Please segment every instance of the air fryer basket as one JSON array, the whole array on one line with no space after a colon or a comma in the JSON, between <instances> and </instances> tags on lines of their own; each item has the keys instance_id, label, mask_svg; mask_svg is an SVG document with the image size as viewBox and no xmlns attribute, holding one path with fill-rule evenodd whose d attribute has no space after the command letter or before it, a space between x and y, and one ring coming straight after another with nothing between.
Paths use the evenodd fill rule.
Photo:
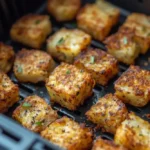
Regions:
<instances>
[{"instance_id":1,"label":"air fryer basket","mask_svg":"<svg viewBox=\"0 0 150 150\"><path fill-rule=\"evenodd\" d=\"M14 83L18 84L20 89L20 101L11 108L10 108L8 112L3 115L0 115L0 150L50 150L55 149L59 150L59 148L43 139L40 136L25 129L19 125L14 121L11 118L13 110L21 103L24 98L30 95L36 94L44 98L50 104L50 98L45 87L44 83L35 84L25 83L19 83L15 77L12 71L9 74ZM79 107L77 111L70 111L64 108L57 104L52 107L58 111L59 116L67 116L71 118L80 123L86 123L87 126L92 127L96 138L96 136L100 136L103 138L113 140L113 135L106 133L101 132L101 130L95 130L95 125L88 121L85 116L85 112L94 104L95 104L99 97L101 97L107 93L114 93L114 87L113 83L123 72L127 70L128 66L120 63L119 65L120 71L116 77L112 80L109 83L106 87L100 86L96 86L93 90L93 95L85 101L84 105ZM18 18L23 14L28 12L24 10L20 13L18 8L16 7L20 7L22 0L19 5L16 0L11 0L14 4L14 6L11 5L12 8L7 13L7 9L9 9L10 5L6 5L7 3L10 4L10 0L6 3L0 0L0 7L6 10L2 13L2 9L0 11L0 34L3 39L1 37L0 40L6 41L5 43L13 46L16 52L26 46L11 41L8 35L8 28L6 32L6 27L9 28L12 22L17 18ZM150 70L150 51L144 55L140 55L136 61L135 65L139 65L141 68L145 69ZM144 119L149 121L145 114L150 113L150 103L142 108L132 107L134 106L127 105L127 108L135 113ZM75 20L70 22L60 23L56 22L52 17L51 19L53 27L53 32L52 34L58 30L62 27L71 28L77 28ZM143 9L139 10L139 12L144 12L150 14L150 10L149 13L147 7L148 0L142 1L143 0L136 1L138 0L132 0L138 8L143 4ZM42 14L47 14L45 9L46 5L46 1L37 0L39 1L29 2L26 4L30 5L30 2L34 7L34 3L38 3L42 6L35 12ZM124 21L129 12L124 9L121 9L121 16L119 22L116 27L113 28L111 34L116 32L118 28ZM91 47L98 48L106 50L104 44L95 40L92 40ZM115 3L122 4L125 2L131 2L126 0L110 0ZM13 9L15 10L14 14L11 18L10 14ZM88 2L92 2L92 0L84 0L84 3ZM129 8L128 4L124 7ZM45 50L45 44L42 49ZM4 20L5 15L6 17L5 23ZM5 36L3 32L3 31L5 31ZM150 6L150 0L149 3ZM16 1L16 6L15 4Z\"/></svg>"}]
</instances>

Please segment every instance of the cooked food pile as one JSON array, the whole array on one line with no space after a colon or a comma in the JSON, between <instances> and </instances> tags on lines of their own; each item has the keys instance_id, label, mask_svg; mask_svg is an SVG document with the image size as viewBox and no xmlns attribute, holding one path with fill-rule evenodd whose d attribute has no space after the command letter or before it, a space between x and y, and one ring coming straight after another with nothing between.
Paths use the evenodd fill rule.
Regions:
<instances>
[{"instance_id":1,"label":"cooked food pile","mask_svg":"<svg viewBox=\"0 0 150 150\"><path fill-rule=\"evenodd\" d=\"M52 15L52 20L62 23L76 19L77 23L77 28L65 28L53 29L53 22L50 21L49 15L29 14L22 17L12 25L10 32L11 39L16 43L20 43L22 47L19 51L8 44L0 42L0 113L4 113L16 103L18 104L13 112L12 117L26 128L34 132L39 133L42 137L55 144L67 150L150 150L150 123L128 109L128 106L135 108L140 107L146 108L150 100L150 71L142 68L136 65L136 59L147 53L150 46L150 16L138 13L133 13L128 16L123 24L116 33L110 34L114 26L118 24L120 13L120 9L113 5L103 0L98 0L92 4L85 4L83 7L80 0L48 0L47 7L48 14ZM28 96L18 103L19 99L19 87L27 83L45 87L50 98L50 104L43 98L34 94ZM68 118L72 116L61 115L54 109L56 104L70 112L77 112L81 106L85 114L81 114L84 119L84 123L80 124L76 118ZM91 104L94 96L93 93L95 89L99 90L100 85L104 89L114 82L114 91L96 96L96 101ZM114 135L114 141L103 139L100 133L96 138L94 131L99 129L104 132ZM105 45L106 50L101 49L92 46L92 38L97 40ZM119 68L120 62L128 66L128 69L122 73ZM9 72L13 70L17 85L12 82ZM87 122L92 123L91 127L86 126ZM83 109L85 105L88 105L88 110Z\"/></svg>"}]
</instances>

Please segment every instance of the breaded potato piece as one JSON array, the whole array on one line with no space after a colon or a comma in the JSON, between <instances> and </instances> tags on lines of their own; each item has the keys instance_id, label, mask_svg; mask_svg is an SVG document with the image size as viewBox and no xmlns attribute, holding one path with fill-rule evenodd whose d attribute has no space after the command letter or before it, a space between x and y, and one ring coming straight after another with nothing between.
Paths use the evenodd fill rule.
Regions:
<instances>
[{"instance_id":1,"label":"breaded potato piece","mask_svg":"<svg viewBox=\"0 0 150 150\"><path fill-rule=\"evenodd\" d=\"M15 41L23 44L33 48L41 48L42 45L46 39L46 38L51 31L52 30L51 25L51 23L49 19L49 16L45 15L38 15L31 14L24 16L21 18L15 23L13 25L10 31L10 35L12 39L13 40Z\"/></svg>"},{"instance_id":2,"label":"breaded potato piece","mask_svg":"<svg viewBox=\"0 0 150 150\"><path fill-rule=\"evenodd\" d=\"M115 11L112 12L113 8L113 6L111 11L110 6L106 6L108 5L104 2L99 2L102 4L86 4L80 11L77 16L77 24L79 28L80 28L88 33L93 36L96 40L103 41L106 36L107 36L111 29L114 24L116 24L117 20L115 17L118 18L118 12L115 16L114 13Z\"/></svg>"},{"instance_id":3,"label":"breaded potato piece","mask_svg":"<svg viewBox=\"0 0 150 150\"><path fill-rule=\"evenodd\" d=\"M59 61L63 61L68 63L72 63L74 59L75 55L76 56L82 51L90 44L91 40L91 36L78 29L70 29L62 28L53 35L47 40L47 49L48 53L50 53L53 57Z\"/></svg>"},{"instance_id":4,"label":"breaded potato piece","mask_svg":"<svg viewBox=\"0 0 150 150\"><path fill-rule=\"evenodd\" d=\"M131 21L136 22L144 26L149 28L150 26L150 16L144 15L146 14L138 13L132 13L129 15L128 16L126 21L130 22Z\"/></svg>"},{"instance_id":5,"label":"breaded potato piece","mask_svg":"<svg viewBox=\"0 0 150 150\"><path fill-rule=\"evenodd\" d=\"M62 118L57 120L48 126L45 130L41 132L41 136L46 139L53 143L58 145L63 148L69 150L87 150L91 148L92 146L93 134L90 128L85 127L84 124L80 125L76 122L71 119L67 118L68 117L64 117Z\"/></svg>"},{"instance_id":6,"label":"breaded potato piece","mask_svg":"<svg viewBox=\"0 0 150 150\"><path fill-rule=\"evenodd\" d=\"M109 53L114 56L114 57L118 59L118 61L122 62L128 65L133 64L134 64L135 59L137 58L140 52L140 47L137 41L138 39L137 35L136 37L134 31L129 29L130 28L123 28L125 29L120 31L108 37L104 42L106 45L108 52Z\"/></svg>"},{"instance_id":7,"label":"breaded potato piece","mask_svg":"<svg viewBox=\"0 0 150 150\"><path fill-rule=\"evenodd\" d=\"M133 113L131 113L127 116L129 117L123 122L122 122L121 126L117 129L115 136L115 143L119 144L124 146L130 150L150 150L150 126L149 122L146 121L137 116Z\"/></svg>"},{"instance_id":8,"label":"breaded potato piece","mask_svg":"<svg viewBox=\"0 0 150 150\"><path fill-rule=\"evenodd\" d=\"M20 82L29 82L36 83L41 81L45 81L45 80L49 75L50 72L54 69L55 65L55 63L50 55L45 52L38 50L31 50L23 49L17 53L16 58L14 64L14 73L17 78Z\"/></svg>"},{"instance_id":9,"label":"breaded potato piece","mask_svg":"<svg viewBox=\"0 0 150 150\"><path fill-rule=\"evenodd\" d=\"M10 71L11 68L13 64L15 53L14 55L14 51L12 47L5 44L1 42L0 43L0 70L6 73L9 71Z\"/></svg>"},{"instance_id":10,"label":"breaded potato piece","mask_svg":"<svg viewBox=\"0 0 150 150\"><path fill-rule=\"evenodd\" d=\"M107 85L108 81L115 76L118 72L118 66L117 59L103 51L99 49L94 49L90 48L80 54L76 59L74 63L77 67L86 71L90 73L95 80L97 84L106 85Z\"/></svg>"},{"instance_id":11,"label":"breaded potato piece","mask_svg":"<svg viewBox=\"0 0 150 150\"><path fill-rule=\"evenodd\" d=\"M98 125L97 126L103 129L104 131L109 132L113 134L115 134L117 127L119 127L121 123L121 122L125 120L128 113L127 109L124 103L115 96L111 94L108 94L98 100L96 104L91 107L86 113L87 118L94 123Z\"/></svg>"},{"instance_id":12,"label":"breaded potato piece","mask_svg":"<svg viewBox=\"0 0 150 150\"><path fill-rule=\"evenodd\" d=\"M26 97L21 105L17 107L13 113L13 118L23 125L25 127L32 131L36 132L40 132L46 128L47 126L58 118L57 112L52 109L51 106L46 103L45 100L40 97L36 95L32 95L34 96L30 96Z\"/></svg>"},{"instance_id":13,"label":"breaded potato piece","mask_svg":"<svg viewBox=\"0 0 150 150\"><path fill-rule=\"evenodd\" d=\"M81 0L48 0L47 8L48 12L54 16L57 21L69 21L75 18L76 15L79 9L81 4Z\"/></svg>"},{"instance_id":14,"label":"breaded potato piece","mask_svg":"<svg viewBox=\"0 0 150 150\"><path fill-rule=\"evenodd\" d=\"M0 71L0 113L3 113L7 111L8 109L9 108L19 100L19 89L17 85L12 82L8 76L4 73Z\"/></svg>"},{"instance_id":15,"label":"breaded potato piece","mask_svg":"<svg viewBox=\"0 0 150 150\"><path fill-rule=\"evenodd\" d=\"M100 137L98 137L94 142L94 144L92 150L127 150L125 147L121 146L118 145L113 142L114 141L105 140Z\"/></svg>"},{"instance_id":16,"label":"breaded potato piece","mask_svg":"<svg viewBox=\"0 0 150 150\"><path fill-rule=\"evenodd\" d=\"M92 95L92 90L95 84L95 82L92 78L90 74L84 71L77 68L73 65L65 64L67 63L63 63L57 67L51 74L47 80L46 85L46 87L50 96L52 104L53 103L55 102L58 103L62 106L67 108L70 110L76 110L78 106L84 103L85 99Z\"/></svg>"},{"instance_id":17,"label":"breaded potato piece","mask_svg":"<svg viewBox=\"0 0 150 150\"><path fill-rule=\"evenodd\" d=\"M119 98L125 103L128 103L134 106L138 107L142 107L146 105L149 102L150 98L150 71L144 70L142 69L138 66L130 66L130 68L120 76L120 77L115 83L115 95Z\"/></svg>"},{"instance_id":18,"label":"breaded potato piece","mask_svg":"<svg viewBox=\"0 0 150 150\"><path fill-rule=\"evenodd\" d=\"M139 45L141 50L139 51L143 54L145 54L148 50L150 46L150 28L148 31L148 28L143 26L138 23L134 22L130 22L126 21L120 29L120 31L124 29L125 28L129 28L134 30L135 34L138 38L137 44L138 43Z\"/></svg>"},{"instance_id":19,"label":"breaded potato piece","mask_svg":"<svg viewBox=\"0 0 150 150\"><path fill-rule=\"evenodd\" d=\"M134 13L130 14L127 18L125 22L121 28L127 27L131 29L134 29L135 31L135 35L141 38L138 39L140 39L139 42L141 49L141 53L144 54L146 53L150 46L150 16L146 16L145 14L137 13Z\"/></svg>"},{"instance_id":20,"label":"breaded potato piece","mask_svg":"<svg viewBox=\"0 0 150 150\"><path fill-rule=\"evenodd\" d=\"M101 11L105 12L110 18L112 22L112 25L116 25L118 22L120 15L120 10L114 5L104 0L96 0L96 3Z\"/></svg>"}]
</instances>

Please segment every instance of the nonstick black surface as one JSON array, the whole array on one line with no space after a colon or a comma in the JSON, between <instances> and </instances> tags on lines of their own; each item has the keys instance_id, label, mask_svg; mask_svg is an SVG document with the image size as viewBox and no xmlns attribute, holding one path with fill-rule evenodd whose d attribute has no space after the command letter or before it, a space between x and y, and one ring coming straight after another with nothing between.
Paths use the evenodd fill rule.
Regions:
<instances>
[{"instance_id":1,"label":"nonstick black surface","mask_svg":"<svg viewBox=\"0 0 150 150\"><path fill-rule=\"evenodd\" d=\"M101 132L101 130L95 130L95 125L88 121L86 117L85 116L85 112L94 104L95 104L98 99L108 93L114 93L114 81L118 79L118 78L123 72L127 70L128 66L125 65L120 63L119 66L120 70L117 76L112 80L109 83L106 87L98 85L93 89L93 95L86 101L85 101L84 105L79 107L76 111L70 111L65 108L61 107L60 105L56 104L52 107L57 110L58 110L58 114L61 116L67 116L71 118L80 123L86 123L86 125L93 128L96 137L97 136L101 136L104 138L113 140L113 135L106 133ZM18 82L14 75L12 71L9 74L14 83L18 84L20 88L20 101L11 108L8 111L5 115L11 117L14 110L22 101L24 98L30 95L36 94L42 97L50 104L50 98L45 87L44 83L33 84L27 83L22 83ZM128 110L134 112L141 117L146 120L150 121L146 116L145 114L146 114L150 113L150 102L149 104L142 108L132 107L134 106L127 105ZM141 68L145 69L150 70L150 51L144 55L140 55L138 59L136 61L135 65L139 65ZM52 24L53 26L53 30L52 34L58 30L62 27L71 28L75 28L77 27L75 21L62 23L58 23L51 17ZM119 27L124 21L129 12L122 9L121 10L121 16L118 24L112 30L110 34L115 33L118 29ZM29 48L27 47L22 45L14 42L9 39L5 42L14 47L14 48L16 52L22 48ZM102 49L102 50L106 51L105 46L104 44L95 40L92 40L91 47L98 48ZM45 10L45 5L43 5L38 11L37 13L43 14L47 14ZM46 51L46 42L43 46L42 50Z\"/></svg>"}]
</instances>

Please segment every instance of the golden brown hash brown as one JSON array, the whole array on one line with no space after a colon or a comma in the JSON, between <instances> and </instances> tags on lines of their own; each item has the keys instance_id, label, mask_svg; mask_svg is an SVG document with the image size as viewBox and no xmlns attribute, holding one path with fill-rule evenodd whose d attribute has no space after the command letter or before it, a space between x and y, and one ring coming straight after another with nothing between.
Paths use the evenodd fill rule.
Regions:
<instances>
[{"instance_id":1,"label":"golden brown hash brown","mask_svg":"<svg viewBox=\"0 0 150 150\"><path fill-rule=\"evenodd\" d=\"M46 128L47 126L58 118L57 112L52 109L51 106L46 103L45 100L38 96L34 95L33 96L29 96L25 98L25 99L20 106L17 107L13 113L13 118L19 122L25 127L32 131L36 132L40 132Z\"/></svg>"},{"instance_id":2,"label":"golden brown hash brown","mask_svg":"<svg viewBox=\"0 0 150 150\"><path fill-rule=\"evenodd\" d=\"M59 145L59 146L64 148L68 150L88 150L92 147L93 135L91 129L84 126L85 125L80 125L71 119L67 118L68 117L64 117L62 118L57 120L48 126L45 130L41 132L41 136L46 139L55 144Z\"/></svg>"},{"instance_id":3,"label":"golden brown hash brown","mask_svg":"<svg viewBox=\"0 0 150 150\"><path fill-rule=\"evenodd\" d=\"M92 90L95 84L95 82L92 78L90 74L82 70L77 68L73 65L65 64L67 63L63 63L57 67L56 68L50 75L46 83L46 87L51 98L51 102L58 103L62 106L67 108L70 110L76 110L78 106L82 105L87 98L93 94Z\"/></svg>"},{"instance_id":4,"label":"golden brown hash brown","mask_svg":"<svg viewBox=\"0 0 150 150\"><path fill-rule=\"evenodd\" d=\"M122 74L119 78L115 83L115 91L116 89L115 95L119 98L125 103L128 103L134 106L138 107L142 107L146 105L149 102L150 98L150 71L142 69L138 66L130 66L128 70Z\"/></svg>"}]
</instances>

